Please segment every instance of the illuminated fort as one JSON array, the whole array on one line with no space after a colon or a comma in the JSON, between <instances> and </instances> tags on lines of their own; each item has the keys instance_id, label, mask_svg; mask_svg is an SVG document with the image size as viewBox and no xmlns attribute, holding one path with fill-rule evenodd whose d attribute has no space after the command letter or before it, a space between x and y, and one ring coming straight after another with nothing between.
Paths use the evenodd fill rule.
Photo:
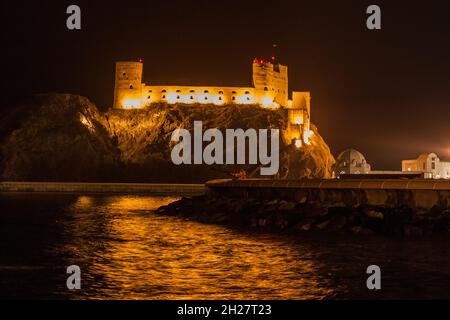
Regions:
<instances>
[{"instance_id":1,"label":"illuminated fort","mask_svg":"<svg viewBox=\"0 0 450 320\"><path fill-rule=\"evenodd\" d=\"M208 86L183 86L169 85L149 86L142 82L143 70L143 61L133 62L129 61L116 63L116 69L114 103L114 108L127 109L143 108L155 103L204 105L209 104L220 106L233 104L240 105L258 105L264 108L274 109L283 108L287 110L288 126L284 131L284 136L286 140L293 143L298 147L309 144L309 139L312 134L310 130L310 92L292 92L292 99L289 99L288 80L288 68L278 63L273 56L271 61L256 58L253 62L253 87L230 87Z\"/></svg>"}]
</instances>

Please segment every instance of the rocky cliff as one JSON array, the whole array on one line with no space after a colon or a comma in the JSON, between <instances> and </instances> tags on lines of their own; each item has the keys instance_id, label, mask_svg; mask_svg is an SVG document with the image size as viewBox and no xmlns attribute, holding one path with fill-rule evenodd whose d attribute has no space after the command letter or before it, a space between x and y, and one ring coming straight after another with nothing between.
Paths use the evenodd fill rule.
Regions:
<instances>
[{"instance_id":1,"label":"rocky cliff","mask_svg":"<svg viewBox=\"0 0 450 320\"><path fill-rule=\"evenodd\" d=\"M115 168L120 159L120 152L114 145L108 130L109 125L105 118L89 100L83 97L72 95L62 95L50 94L48 95L40 95L17 107L12 108L0 118L0 167L2 180L11 180L80 181L92 181L97 179L102 180L107 177L108 171Z\"/></svg>"},{"instance_id":2,"label":"rocky cliff","mask_svg":"<svg viewBox=\"0 0 450 320\"><path fill-rule=\"evenodd\" d=\"M90 181L177 182L201 182L215 178L230 177L232 173L242 170L249 176L255 176L259 173L258 166L239 166L173 165L170 156L173 145L170 140L173 131L178 128L185 128L191 131L195 120L202 120L204 128L217 128L223 130L227 128L286 128L284 110L272 111L253 106L170 106L162 104L139 110L111 110L103 114L86 98L74 95L60 94L48 94L37 96L17 107L13 107L0 116L0 176L2 180ZM285 143L280 146L280 170L277 178L329 177L334 160L327 145L319 135L317 128L313 126L314 135L310 146L299 149Z\"/></svg>"}]
</instances>

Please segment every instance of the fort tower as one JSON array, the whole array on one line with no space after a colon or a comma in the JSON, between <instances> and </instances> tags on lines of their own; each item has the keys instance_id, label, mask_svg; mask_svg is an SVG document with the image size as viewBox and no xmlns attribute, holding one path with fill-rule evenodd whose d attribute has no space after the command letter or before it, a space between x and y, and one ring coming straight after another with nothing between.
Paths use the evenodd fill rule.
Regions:
<instances>
[{"instance_id":1,"label":"fort tower","mask_svg":"<svg viewBox=\"0 0 450 320\"><path fill-rule=\"evenodd\" d=\"M143 62L116 62L116 69L115 84L114 105L115 109L124 107L129 108L137 108L142 106L142 86Z\"/></svg>"},{"instance_id":2,"label":"fort tower","mask_svg":"<svg viewBox=\"0 0 450 320\"><path fill-rule=\"evenodd\" d=\"M253 82L255 89L265 91L271 93L274 97L274 101L281 106L287 106L288 102L288 68L275 61L272 62L261 59L255 59L253 62Z\"/></svg>"}]
</instances>

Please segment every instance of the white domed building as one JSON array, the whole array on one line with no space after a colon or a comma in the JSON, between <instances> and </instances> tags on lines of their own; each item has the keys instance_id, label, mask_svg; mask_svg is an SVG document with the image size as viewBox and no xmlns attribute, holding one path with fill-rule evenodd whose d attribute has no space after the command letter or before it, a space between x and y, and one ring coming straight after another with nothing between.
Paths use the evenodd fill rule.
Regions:
<instances>
[{"instance_id":1,"label":"white domed building","mask_svg":"<svg viewBox=\"0 0 450 320\"><path fill-rule=\"evenodd\" d=\"M347 149L339 154L336 159L336 163L334 167L333 173L336 178L343 174L369 174L371 170L371 166L367 162L363 154L355 149Z\"/></svg>"}]
</instances>

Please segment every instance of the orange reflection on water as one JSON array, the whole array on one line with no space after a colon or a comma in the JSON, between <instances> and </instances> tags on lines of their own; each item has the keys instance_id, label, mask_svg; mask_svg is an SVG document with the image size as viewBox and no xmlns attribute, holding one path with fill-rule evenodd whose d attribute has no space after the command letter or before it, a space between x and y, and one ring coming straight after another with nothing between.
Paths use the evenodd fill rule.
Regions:
<instances>
[{"instance_id":1,"label":"orange reflection on water","mask_svg":"<svg viewBox=\"0 0 450 320\"><path fill-rule=\"evenodd\" d=\"M331 297L333 293L332 285L320 276L323 267L315 258L313 252L306 247L291 244L272 235L246 234L235 232L222 226L208 225L172 217L154 215L152 210L175 199L171 198L136 196L119 196L90 200L80 198L71 209L76 218L73 222L72 229L74 235L72 243L67 245L66 249L71 251L88 266L83 278L85 282L83 294L90 298L135 299L306 299Z\"/></svg>"}]
</instances>

